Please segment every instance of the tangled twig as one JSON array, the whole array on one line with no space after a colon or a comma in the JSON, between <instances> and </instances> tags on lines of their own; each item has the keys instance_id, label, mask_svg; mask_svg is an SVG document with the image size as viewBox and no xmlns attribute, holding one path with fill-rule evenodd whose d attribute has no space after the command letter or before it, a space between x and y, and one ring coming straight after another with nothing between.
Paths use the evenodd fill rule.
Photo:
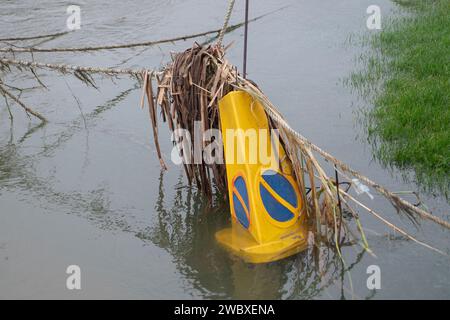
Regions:
<instances>
[{"instance_id":1,"label":"tangled twig","mask_svg":"<svg viewBox=\"0 0 450 320\"><path fill-rule=\"evenodd\" d=\"M34 116L43 122L47 122L47 119L39 113L28 107L14 95L7 90L7 88L0 83L0 93L6 97L8 97L14 101L18 105L25 110L26 113ZM12 115L10 112L10 116L12 117ZM8 104L8 108L9 110L9 106Z\"/></svg>"},{"instance_id":2,"label":"tangled twig","mask_svg":"<svg viewBox=\"0 0 450 320\"><path fill-rule=\"evenodd\" d=\"M63 31L65 32L61 32L50 34L40 35L34 36L18 37L2 38L1 37L0 42L7 41L23 41L39 39L45 38L49 38L58 37L69 33L69 31Z\"/></svg>"}]
</instances>

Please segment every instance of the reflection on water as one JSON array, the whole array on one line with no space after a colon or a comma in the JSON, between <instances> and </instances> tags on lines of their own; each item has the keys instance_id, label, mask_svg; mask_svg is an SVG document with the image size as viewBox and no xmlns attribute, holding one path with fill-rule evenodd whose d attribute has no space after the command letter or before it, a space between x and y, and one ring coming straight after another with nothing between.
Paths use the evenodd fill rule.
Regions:
<instances>
[{"instance_id":1,"label":"reflection on water","mask_svg":"<svg viewBox=\"0 0 450 320\"><path fill-rule=\"evenodd\" d=\"M230 224L228 206L220 197L216 197L214 209L208 206L203 195L195 189L184 185L181 175L175 187L176 191L174 197L167 198L164 186L164 176L161 172L159 180L158 199L155 207L157 214L156 223L145 230L135 235L145 241L149 241L166 250L172 255L180 271L204 297L211 298L255 299L309 299L317 297L336 281L341 281L341 299L352 295L349 288L344 289L347 271L352 269L363 257L364 251L357 255L355 260L348 268L344 268L340 259L333 248L322 247L309 249L300 254L284 260L265 264L249 264L225 251L216 241L214 237L215 233Z\"/></svg>"},{"instance_id":2,"label":"reflection on water","mask_svg":"<svg viewBox=\"0 0 450 320\"><path fill-rule=\"evenodd\" d=\"M54 175L41 177L34 167L36 158L50 157L53 151L57 150L70 141L75 134L85 129L81 117L71 122L56 139L43 142L43 146L36 153L27 155L22 147L26 140L42 128L42 125L32 127L19 138L15 139L12 130L9 140L5 145L0 147L0 190L8 190L21 191L39 200L42 205L64 208L69 212L86 218L103 230L119 230L131 233L146 243L150 243L167 251L173 258L179 272L198 294L206 298L261 299L307 299L323 296L329 287L337 282L342 289L340 294L342 298L351 296L346 277L346 270L338 256L332 248L323 247L310 249L296 256L280 261L267 264L248 264L226 252L215 240L215 233L229 225L230 217L228 205L220 194L216 195L212 203L208 203L202 194L194 187L187 186L181 172L174 186L174 192L167 189L172 187L172 183L168 182L169 187L165 187L164 173L160 172L155 205L156 217L144 223L136 221L123 210L112 205L110 192L106 186L100 186L87 192L69 191L60 191L54 186L57 179ZM96 117L111 108L134 89L128 89L84 116L89 127L94 126ZM363 258L361 253L348 270ZM153 216L155 212L148 212L147 216Z\"/></svg>"},{"instance_id":3,"label":"reflection on water","mask_svg":"<svg viewBox=\"0 0 450 320\"><path fill-rule=\"evenodd\" d=\"M41 145L35 153L29 153L24 145L29 138L47 125L43 123L30 127L20 138L14 138L14 121L11 121L9 139L4 145L0 145L0 189L21 192L40 200L42 206L59 206L71 213L80 214L89 213L88 219L101 223L106 229L114 223L104 220L109 218L107 213L111 211L109 204L107 187L100 186L87 192L79 192L72 190L68 192L59 191L53 186L58 179L54 174L48 175L43 177L36 173L36 163L43 158L50 158L53 152L59 150L78 133L86 128L83 124L85 120L89 127L94 127L99 116L103 113L111 109L138 87L135 86L120 93L112 99L103 104L96 107L90 113L83 115L67 124L64 124L64 129L57 134L41 140ZM88 140L86 140L86 149L88 149ZM98 216L105 216L100 220Z\"/></svg>"}]
</instances>

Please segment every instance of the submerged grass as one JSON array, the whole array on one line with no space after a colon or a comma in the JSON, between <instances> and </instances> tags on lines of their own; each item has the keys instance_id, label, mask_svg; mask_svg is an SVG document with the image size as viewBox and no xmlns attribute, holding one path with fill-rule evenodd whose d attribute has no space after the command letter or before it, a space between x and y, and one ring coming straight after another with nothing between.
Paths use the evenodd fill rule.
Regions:
<instances>
[{"instance_id":1,"label":"submerged grass","mask_svg":"<svg viewBox=\"0 0 450 320\"><path fill-rule=\"evenodd\" d=\"M367 121L369 137L376 147L376 157L386 164L391 164L404 169L413 169L418 180L432 189L440 189L447 197L450 184L450 0L401 0L396 2L411 11L409 15L392 20L384 29L370 40L371 53L364 57L365 71L353 74L351 78L352 84L363 91L363 95L369 95L374 106L368 113Z\"/></svg>"}]
</instances>

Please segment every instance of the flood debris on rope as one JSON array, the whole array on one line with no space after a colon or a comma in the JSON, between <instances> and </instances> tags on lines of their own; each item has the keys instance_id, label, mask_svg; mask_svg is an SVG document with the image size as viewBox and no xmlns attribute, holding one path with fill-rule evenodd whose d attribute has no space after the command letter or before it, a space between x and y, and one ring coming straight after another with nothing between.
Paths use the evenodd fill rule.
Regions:
<instances>
[{"instance_id":1,"label":"flood debris on rope","mask_svg":"<svg viewBox=\"0 0 450 320\"><path fill-rule=\"evenodd\" d=\"M449 223L408 202L354 170L310 142L291 128L277 109L253 82L245 79L237 73L236 68L225 59L225 49L219 44L204 46L196 44L191 48L173 56L173 62L165 67L161 75L156 77L157 89L153 96L151 76L146 80L143 92L147 97L149 102L152 127L157 128L155 113L159 106L163 119L173 133L181 128L194 133L194 122L201 121L201 135L208 129L220 129L220 115L218 109L218 101L231 91L240 90L247 92L264 107L271 128L277 129L280 134L280 139L293 166L297 183L301 191L310 225L315 235L315 239L333 243L339 251L341 244L350 242L358 243L371 254L356 207L362 208L396 232L417 243L442 254L446 253L416 239L404 230L398 227L354 197L349 194L352 179L357 179L372 188L390 201L397 211L406 214L414 223L418 217L430 220L450 230ZM206 164L203 158L201 164L196 164L190 158L194 154L195 136L185 137L175 134L174 144L189 138L190 142L187 146L192 152L181 151L188 183L195 183L202 192L210 198L216 189L226 195L227 184L224 164ZM346 179L344 183L336 183L337 179L327 174L331 169ZM165 167L157 140L155 135L156 145L161 162ZM326 169L320 164L319 159L325 160L331 167Z\"/></svg>"}]
</instances>

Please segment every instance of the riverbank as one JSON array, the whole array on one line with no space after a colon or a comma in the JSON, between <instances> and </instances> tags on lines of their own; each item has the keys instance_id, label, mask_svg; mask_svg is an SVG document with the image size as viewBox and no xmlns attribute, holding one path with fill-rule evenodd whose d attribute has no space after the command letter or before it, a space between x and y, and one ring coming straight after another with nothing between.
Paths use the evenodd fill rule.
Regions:
<instances>
[{"instance_id":1,"label":"riverbank","mask_svg":"<svg viewBox=\"0 0 450 320\"><path fill-rule=\"evenodd\" d=\"M383 25L383 30L370 40L371 53L364 57L365 71L352 75L352 84L363 91L365 95L369 95L373 106L367 113L368 136L375 148L375 156L387 165L394 165L400 168L414 171L417 180L431 190L438 189L448 198L450 179L450 50L450 2L445 0L424 1L420 0L395 1L409 12L404 16L396 18Z\"/></svg>"}]
</instances>

